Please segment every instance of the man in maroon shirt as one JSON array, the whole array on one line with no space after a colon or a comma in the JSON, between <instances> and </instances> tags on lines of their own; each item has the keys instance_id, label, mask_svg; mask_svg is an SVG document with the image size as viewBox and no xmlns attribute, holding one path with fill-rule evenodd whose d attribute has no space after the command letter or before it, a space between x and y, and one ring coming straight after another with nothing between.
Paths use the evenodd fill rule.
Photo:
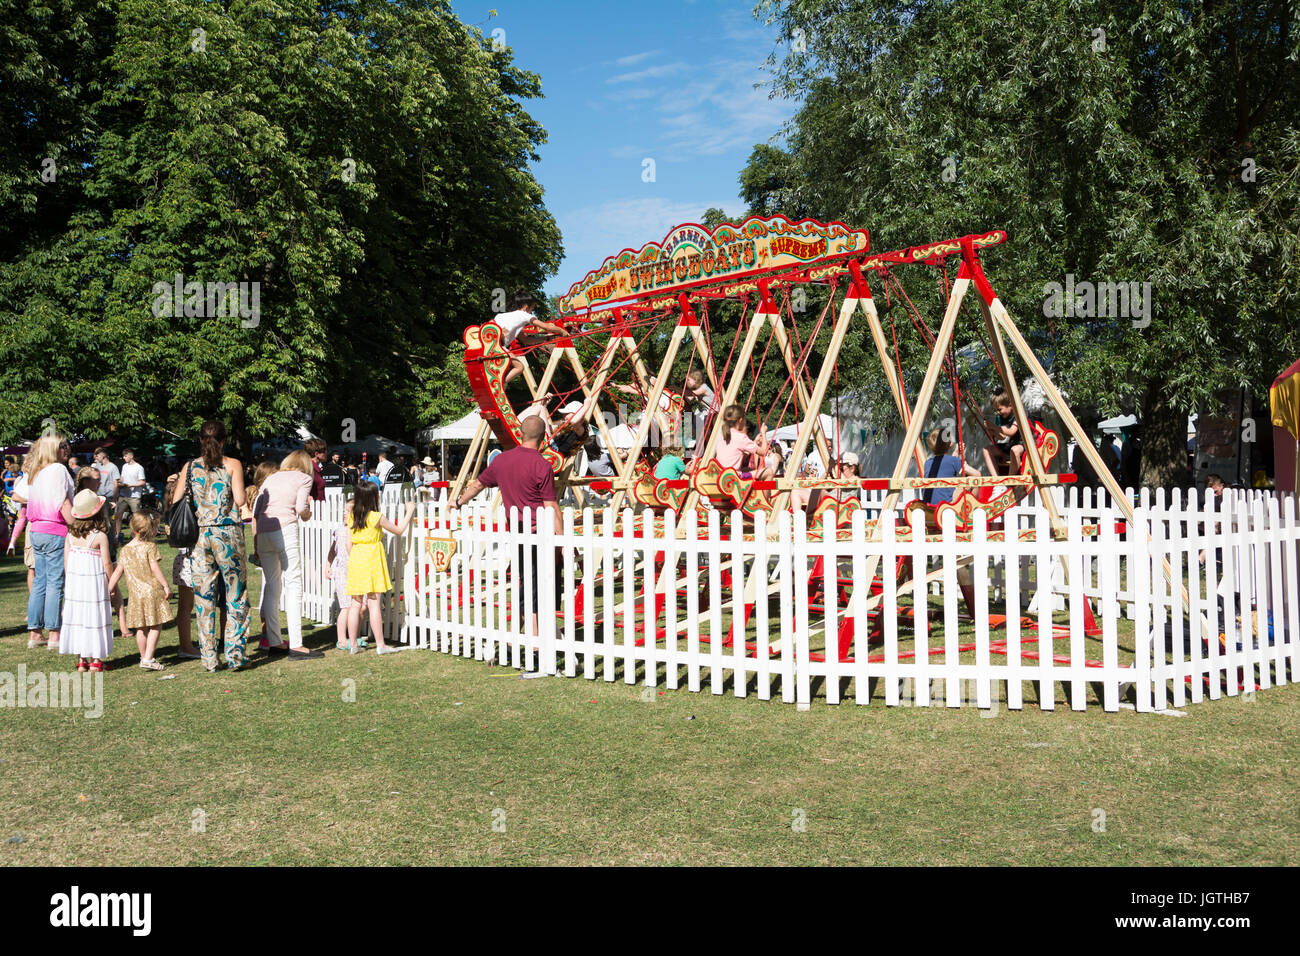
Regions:
<instances>
[{"instance_id":1,"label":"man in maroon shirt","mask_svg":"<svg viewBox=\"0 0 1300 956\"><path fill-rule=\"evenodd\" d=\"M304 442L304 449L311 458L313 469L312 483L310 495L312 500L323 501L325 497L325 483L322 471L322 466L325 460L327 451L325 442L318 438L312 438Z\"/></svg>"},{"instance_id":2,"label":"man in maroon shirt","mask_svg":"<svg viewBox=\"0 0 1300 956\"><path fill-rule=\"evenodd\" d=\"M521 421L522 440L520 445L496 456L483 472L471 481L455 503L458 508L473 498L486 487L499 487L507 512L513 507L519 510L521 528L527 528L529 519L524 516L525 508L531 513L538 508L534 520L541 522L541 509L549 509L553 517L556 535L562 530L552 470L539 450L546 433L546 424L540 417L530 416ZM538 549L534 548L532 558L532 635L539 635L537 614L539 601L538 566L540 559ZM521 547L515 554L513 563L517 573L522 573L524 566L524 555Z\"/></svg>"}]
</instances>

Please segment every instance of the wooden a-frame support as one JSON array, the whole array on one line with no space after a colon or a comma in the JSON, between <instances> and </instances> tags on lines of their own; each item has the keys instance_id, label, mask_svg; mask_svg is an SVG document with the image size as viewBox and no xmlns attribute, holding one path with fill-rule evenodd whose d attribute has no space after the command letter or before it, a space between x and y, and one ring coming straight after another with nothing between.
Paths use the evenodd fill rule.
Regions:
<instances>
[{"instance_id":1,"label":"wooden a-frame support","mask_svg":"<svg viewBox=\"0 0 1300 956\"><path fill-rule=\"evenodd\" d=\"M1082 428L984 275L977 252L967 238L962 241L962 266L952 288L941 328L936 336L925 378L910 413L899 389L894 387L896 376L888 375L898 408L909 427L891 477L891 487L882 504L882 510L897 509L900 492L897 485L906 475L914 456L921 467L920 434L926 420L947 350L951 342L962 302L972 282L976 285L985 326L991 340L994 362L1005 391L1012 400L1014 414L1023 443L1031 477L1039 489L1051 482L1029 424L1020 390L1012 371L1004 333L1044 390L1051 404L1126 518L1134 521L1134 511ZM1040 495L1054 536L1064 535L1066 525L1051 495ZM885 357L877 318L872 333L887 374L893 371ZM868 555L865 580L873 581L879 567L880 556ZM883 523L877 522L867 540L878 541L883 530ZM868 611L882 602L884 593L867 598ZM1165 577L1173 588L1172 568L1164 561ZM844 619L852 620L852 601L846 602ZM858 291L870 302L870 294L864 281ZM873 303L867 310L870 322L876 315ZM1068 584L1070 569L1066 565L1063 570ZM1204 626L1208 634L1208 620L1202 614ZM1185 604L1190 604L1184 587ZM861 275L851 267L857 280Z\"/></svg>"}]
</instances>

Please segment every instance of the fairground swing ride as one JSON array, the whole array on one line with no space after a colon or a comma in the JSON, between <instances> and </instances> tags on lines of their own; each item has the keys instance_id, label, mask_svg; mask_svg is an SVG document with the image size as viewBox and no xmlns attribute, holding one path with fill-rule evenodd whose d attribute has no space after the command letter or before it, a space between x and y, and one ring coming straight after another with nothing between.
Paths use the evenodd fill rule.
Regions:
<instances>
[{"instance_id":1,"label":"fairground swing ride","mask_svg":"<svg viewBox=\"0 0 1300 956\"><path fill-rule=\"evenodd\" d=\"M985 513L988 541L1005 540L1002 513L1031 491L1074 480L1073 476L1048 472L1061 440L1028 416L1010 363L1011 349L1025 364L1120 509L1132 520L1131 506L985 276L980 256L1008 241L1002 229L888 252L870 252L868 232L833 223L772 216L709 228L694 223L675 227L664 239L608 258L560 298L557 318L568 334L507 349L494 321L465 330L465 363L482 419L450 494L455 499L484 464L490 438L509 449L521 440L520 416L507 398L504 380L513 356L523 356L530 401L542 408L572 399L570 416L541 449L556 475L558 493L571 492L580 504L593 505L590 491L609 496L596 507L652 512L659 528L668 509L677 513L679 535L691 519L706 524L708 511L740 512L749 535L760 512L768 520L793 507L794 492L822 492L807 516L808 538L850 540L854 510L867 507L867 541L879 541L885 529L878 514L899 508L904 490L952 488L952 500L935 506L911 500L894 525L898 540L912 539L911 512L922 511L927 539L939 541L949 520L958 541L970 541L975 513ZM1025 449L1018 475L924 478L922 436L941 378L946 378L954 406L985 418L960 385L953 337L972 286L980 318L975 329L1012 404ZM890 476L842 479L831 476L833 436L824 433L821 410L837 377L837 357L854 320L865 322L907 436ZM763 418L770 432L783 424L787 413L799 424L782 477L759 481L717 462L724 407L744 402L748 411L762 364L773 357L783 365L786 377L773 408ZM872 618L867 640L877 637L886 587L894 591L894 607L912 573L906 559L888 574L878 553L869 556L865 579L873 583L865 603L850 600L852 582L814 562L811 588L841 610L824 646L838 645L839 660L852 660L856 606ZM712 407L698 411L702 425L695 437L695 467L676 481L653 477L662 448L679 438L688 399L674 369L683 355L715 392ZM893 304L902 304L931 353L920 389L908 395L893 320ZM933 269L941 291L942 318L933 331L894 274L897 269ZM767 584L767 575L724 566L722 574L745 583L728 600L733 623L745 627ZM593 428L606 448L615 475L603 478L576 475L577 456ZM609 424L630 393L644 410L634 434L617 441ZM739 303L739 330L716 342L709 312L725 301ZM660 626L667 594L661 567L645 567L637 576L654 590ZM1065 536L1065 521L1050 494L1039 495L1055 537ZM825 307L801 314L790 302L824 286ZM651 335L667 341L653 376L641 350ZM821 458L824 477L800 477L801 467L811 453ZM887 296L888 338L873 295L873 284ZM862 505L861 489L885 492L879 505ZM817 364L813 347L829 322L830 333ZM560 369L577 384L566 391L556 389ZM664 628L641 622L642 633L664 638ZM432 536L429 556L445 568L449 552L435 556ZM942 568L927 572L924 585L943 578ZM578 343L597 360L583 365ZM1099 633L1089 610L1085 633ZM622 524L619 533L641 534L632 524ZM770 537L777 522L763 520Z\"/></svg>"}]
</instances>

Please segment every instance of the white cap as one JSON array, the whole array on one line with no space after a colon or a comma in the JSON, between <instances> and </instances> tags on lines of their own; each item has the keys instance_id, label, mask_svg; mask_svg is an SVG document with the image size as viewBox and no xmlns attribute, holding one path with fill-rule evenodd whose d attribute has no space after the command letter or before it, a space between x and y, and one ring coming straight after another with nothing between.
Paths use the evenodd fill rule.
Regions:
<instances>
[{"instance_id":1,"label":"white cap","mask_svg":"<svg viewBox=\"0 0 1300 956\"><path fill-rule=\"evenodd\" d=\"M579 410L582 408L582 403L576 401L572 401L560 407L559 412L566 415Z\"/></svg>"},{"instance_id":2,"label":"white cap","mask_svg":"<svg viewBox=\"0 0 1300 956\"><path fill-rule=\"evenodd\" d=\"M842 455L840 461L844 465L855 467L859 465L859 459L856 453L849 452Z\"/></svg>"}]
</instances>

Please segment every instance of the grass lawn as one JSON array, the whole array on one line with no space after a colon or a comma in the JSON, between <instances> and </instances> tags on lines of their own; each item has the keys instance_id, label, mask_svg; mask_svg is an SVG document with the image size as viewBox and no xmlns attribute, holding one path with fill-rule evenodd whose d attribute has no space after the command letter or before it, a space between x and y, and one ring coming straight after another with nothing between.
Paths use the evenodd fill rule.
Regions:
<instances>
[{"instance_id":1,"label":"grass lawn","mask_svg":"<svg viewBox=\"0 0 1300 956\"><path fill-rule=\"evenodd\" d=\"M332 628L309 631L308 644L327 648L326 660L290 664L254 650L248 671L207 675L197 661L175 664L175 627L164 632L159 658L170 665L162 675L138 669L134 641L118 639L99 720L72 710L0 709L0 862L8 864L689 864L1287 864L1300 852L1300 817L1294 811L1300 691L1295 685L1188 707L1188 717L1038 710L1029 692L1022 712L902 708L815 703L809 713L781 703L672 690L643 701L641 687L573 679L516 680L516 672L417 649L384 658L336 652ZM26 648L24 571L20 559L0 560L0 671L72 669L72 658ZM344 701L348 681L355 682L355 702Z\"/></svg>"}]
</instances>

